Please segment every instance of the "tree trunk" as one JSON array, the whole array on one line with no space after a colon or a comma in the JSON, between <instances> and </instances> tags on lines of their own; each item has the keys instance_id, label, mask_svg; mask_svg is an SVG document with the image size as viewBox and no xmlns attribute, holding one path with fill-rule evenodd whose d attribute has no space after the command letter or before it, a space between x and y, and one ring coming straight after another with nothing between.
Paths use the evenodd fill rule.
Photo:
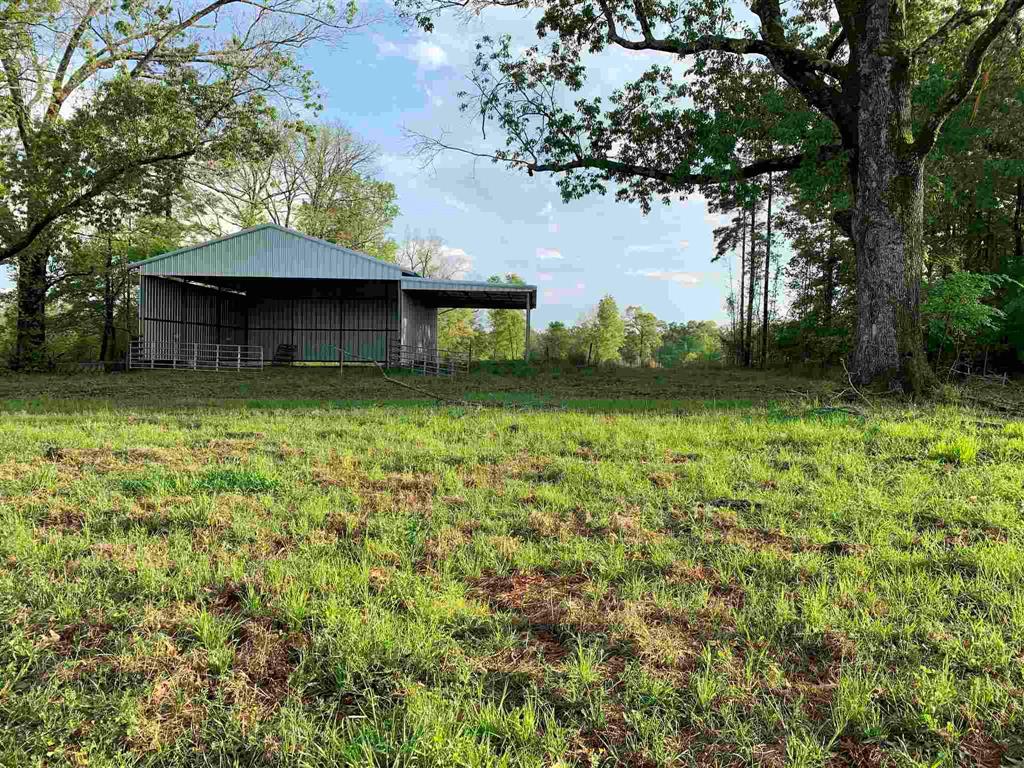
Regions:
<instances>
[{"instance_id":1,"label":"tree trunk","mask_svg":"<svg viewBox=\"0 0 1024 768\"><path fill-rule=\"evenodd\" d=\"M740 214L741 218L741 255L739 291L735 308L739 318L738 335L736 346L736 359L738 365L742 365L743 361L745 317L744 312L745 284L745 275L747 267L746 228L746 220L745 213L741 210Z\"/></svg>"},{"instance_id":2,"label":"tree trunk","mask_svg":"<svg viewBox=\"0 0 1024 768\"><path fill-rule=\"evenodd\" d=\"M1016 183L1016 196L1013 225L1014 237L1014 252L1015 266L1019 268L1024 257L1024 179L1018 179Z\"/></svg>"},{"instance_id":3,"label":"tree trunk","mask_svg":"<svg viewBox=\"0 0 1024 768\"><path fill-rule=\"evenodd\" d=\"M904 40L903 19L886 1L867 4L858 65L860 84L858 119L858 152L851 168L855 202L851 224L857 264L857 312L853 370L858 383L887 382L891 390L907 390L926 395L938 383L925 358L921 328L920 291L923 263L923 187L924 161L912 145L909 63L896 42Z\"/></svg>"},{"instance_id":4,"label":"tree trunk","mask_svg":"<svg viewBox=\"0 0 1024 768\"><path fill-rule=\"evenodd\" d=\"M838 268L838 261L835 255L835 225L830 223L827 255L823 265L822 302L822 310L823 324L830 329L832 325L836 285L836 275Z\"/></svg>"},{"instance_id":5,"label":"tree trunk","mask_svg":"<svg viewBox=\"0 0 1024 768\"><path fill-rule=\"evenodd\" d=\"M752 205L751 210L749 259L750 267L750 274L748 287L746 335L744 347L744 365L748 368L752 366L752 342L754 293L757 280L757 268L755 243L756 227L756 200Z\"/></svg>"},{"instance_id":6,"label":"tree trunk","mask_svg":"<svg viewBox=\"0 0 1024 768\"><path fill-rule=\"evenodd\" d=\"M104 309L102 338L99 359L106 362L113 346L114 338L114 324L116 293L114 289L112 270L113 264L112 238L108 234L107 252L105 262L103 303Z\"/></svg>"},{"instance_id":7,"label":"tree trunk","mask_svg":"<svg viewBox=\"0 0 1024 768\"><path fill-rule=\"evenodd\" d=\"M38 241L24 250L19 256L17 286L17 331L14 355L9 363L13 370L39 370L47 367L46 350L46 309L48 248Z\"/></svg>"},{"instance_id":8,"label":"tree trunk","mask_svg":"<svg viewBox=\"0 0 1024 768\"><path fill-rule=\"evenodd\" d=\"M763 290L763 309L761 339L761 352L760 367L765 370L767 364L767 353L769 322L770 267L772 239L772 218L773 184L772 174L769 173L766 229L766 239Z\"/></svg>"}]
</instances>

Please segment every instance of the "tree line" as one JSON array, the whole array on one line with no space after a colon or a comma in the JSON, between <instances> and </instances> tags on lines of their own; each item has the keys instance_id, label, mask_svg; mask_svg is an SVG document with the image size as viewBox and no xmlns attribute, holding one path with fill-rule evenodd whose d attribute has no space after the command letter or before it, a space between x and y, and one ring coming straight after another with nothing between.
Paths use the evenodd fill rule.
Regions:
<instances>
[{"instance_id":1,"label":"tree line","mask_svg":"<svg viewBox=\"0 0 1024 768\"><path fill-rule=\"evenodd\" d=\"M639 306L629 305L622 312L613 296L606 295L570 326L560 321L550 322L545 329L531 332L530 361L565 362L576 365L597 365L660 366L671 367L694 362L718 362L723 360L723 332L717 322L710 321L666 322ZM440 348L469 355L475 360L519 360L525 356L526 320L522 310L494 309L490 310L455 309L443 310L439 317L438 335ZM518 275L510 273L491 277L493 282L522 283Z\"/></svg>"}]
</instances>

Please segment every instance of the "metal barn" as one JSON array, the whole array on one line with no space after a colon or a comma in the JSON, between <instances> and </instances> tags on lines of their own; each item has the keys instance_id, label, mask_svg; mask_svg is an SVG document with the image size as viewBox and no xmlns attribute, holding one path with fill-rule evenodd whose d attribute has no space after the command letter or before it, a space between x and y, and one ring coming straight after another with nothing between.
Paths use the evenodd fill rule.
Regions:
<instances>
[{"instance_id":1,"label":"metal barn","mask_svg":"<svg viewBox=\"0 0 1024 768\"><path fill-rule=\"evenodd\" d=\"M231 368L262 366L263 362L286 353L290 362L339 362L343 353L345 361L423 365L426 372L441 372L448 356L437 348L438 309L459 307L522 309L526 312L528 353L531 310L536 307L537 287L426 278L370 256L272 224L266 224L221 238L164 254L132 265L139 273L140 338L132 344L128 362L131 367Z\"/></svg>"}]
</instances>

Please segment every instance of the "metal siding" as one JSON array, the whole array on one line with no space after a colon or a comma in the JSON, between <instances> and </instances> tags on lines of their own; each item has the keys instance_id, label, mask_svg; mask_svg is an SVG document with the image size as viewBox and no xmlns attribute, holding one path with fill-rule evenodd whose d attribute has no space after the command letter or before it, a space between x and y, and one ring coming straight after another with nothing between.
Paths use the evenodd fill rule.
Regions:
<instances>
[{"instance_id":1,"label":"metal siding","mask_svg":"<svg viewBox=\"0 0 1024 768\"><path fill-rule=\"evenodd\" d=\"M272 225L265 225L251 230L246 230L229 237L201 244L141 263L137 267L143 275L168 275L191 276L379 280L397 280L401 278L402 268L345 248Z\"/></svg>"},{"instance_id":2,"label":"metal siding","mask_svg":"<svg viewBox=\"0 0 1024 768\"><path fill-rule=\"evenodd\" d=\"M415 295L403 291L402 332L402 344L412 346L418 349L437 350L437 308L427 306L418 300Z\"/></svg>"},{"instance_id":3,"label":"metal siding","mask_svg":"<svg viewBox=\"0 0 1024 768\"><path fill-rule=\"evenodd\" d=\"M249 311L249 344L263 346L265 357L272 358L279 344L295 344L298 360L306 362L337 362L339 341L343 343L349 361L374 360L384 362L391 334L397 332L397 309L395 299L338 298L334 299L297 297L292 299L267 299L253 301Z\"/></svg>"},{"instance_id":4,"label":"metal siding","mask_svg":"<svg viewBox=\"0 0 1024 768\"><path fill-rule=\"evenodd\" d=\"M394 328L394 323L390 320L394 313L393 302L385 297L381 299L348 299L343 302L342 318L344 330L342 343L346 354L346 359L355 361L368 360L382 361L386 360L389 338L389 330Z\"/></svg>"},{"instance_id":5,"label":"metal siding","mask_svg":"<svg viewBox=\"0 0 1024 768\"><path fill-rule=\"evenodd\" d=\"M142 280L140 308L143 339L149 342L209 343L242 343L244 339L244 297L178 281L145 275Z\"/></svg>"}]
</instances>

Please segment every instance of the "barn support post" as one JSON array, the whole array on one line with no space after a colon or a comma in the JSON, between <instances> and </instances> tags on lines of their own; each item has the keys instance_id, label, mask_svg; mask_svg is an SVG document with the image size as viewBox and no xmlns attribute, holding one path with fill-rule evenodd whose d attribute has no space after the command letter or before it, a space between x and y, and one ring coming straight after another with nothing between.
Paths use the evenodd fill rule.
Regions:
<instances>
[{"instance_id":1,"label":"barn support post","mask_svg":"<svg viewBox=\"0 0 1024 768\"><path fill-rule=\"evenodd\" d=\"M526 318L525 340L524 349L524 360L529 361L530 357L531 325L531 315L530 296L528 292L526 295L526 310L525 308Z\"/></svg>"}]
</instances>

